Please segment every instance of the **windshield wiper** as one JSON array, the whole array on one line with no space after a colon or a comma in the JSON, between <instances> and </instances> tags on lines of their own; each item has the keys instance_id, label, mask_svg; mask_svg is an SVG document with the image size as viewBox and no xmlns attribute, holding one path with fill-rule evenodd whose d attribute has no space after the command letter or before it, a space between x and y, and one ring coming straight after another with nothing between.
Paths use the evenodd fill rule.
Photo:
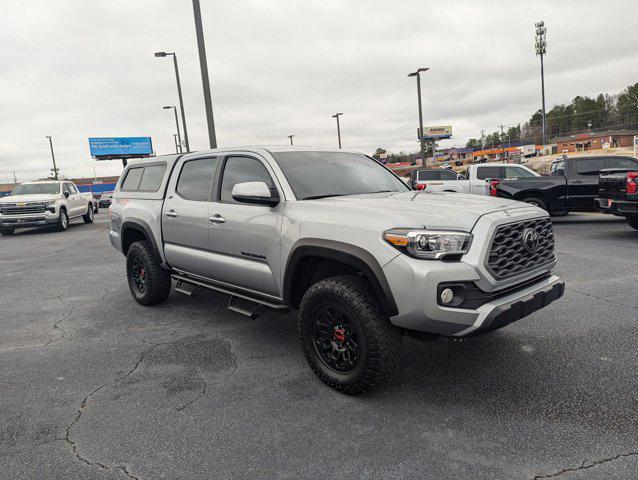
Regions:
<instances>
[{"instance_id":1,"label":"windshield wiper","mask_svg":"<svg viewBox=\"0 0 638 480\"><path fill-rule=\"evenodd\" d=\"M309 200L326 198L331 197L342 196L345 194L325 194L323 195L318 195L303 197L302 200Z\"/></svg>"}]
</instances>

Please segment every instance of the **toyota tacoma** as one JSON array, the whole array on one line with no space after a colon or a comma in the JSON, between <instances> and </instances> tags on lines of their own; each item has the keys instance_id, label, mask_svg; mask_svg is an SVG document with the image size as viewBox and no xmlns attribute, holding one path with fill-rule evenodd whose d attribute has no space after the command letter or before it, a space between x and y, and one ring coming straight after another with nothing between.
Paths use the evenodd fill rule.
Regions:
<instances>
[{"instance_id":1,"label":"toyota tacoma","mask_svg":"<svg viewBox=\"0 0 638 480\"><path fill-rule=\"evenodd\" d=\"M564 282L550 272L556 263L552 226L547 213L538 207L513 200L457 194L416 192L372 158L356 152L279 148L244 147L161 157L129 163L118 182L109 211L111 244L126 256L126 273L131 294L139 304L150 306L167 300L174 280L176 291L192 296L200 289L213 289L229 296L228 309L254 318L262 308L298 311L298 330L301 347L312 370L326 385L348 394L361 394L388 378L399 364L402 335L424 338L447 337L462 338L498 329L550 304L564 294Z\"/></svg>"}]
</instances>

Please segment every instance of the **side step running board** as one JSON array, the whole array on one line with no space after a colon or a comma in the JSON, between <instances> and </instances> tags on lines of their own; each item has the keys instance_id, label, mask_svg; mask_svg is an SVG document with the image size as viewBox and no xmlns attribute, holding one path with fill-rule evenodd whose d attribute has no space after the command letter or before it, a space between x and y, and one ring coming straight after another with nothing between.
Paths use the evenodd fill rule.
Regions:
<instances>
[{"instance_id":1,"label":"side step running board","mask_svg":"<svg viewBox=\"0 0 638 480\"><path fill-rule=\"evenodd\" d=\"M176 280L176 284L175 291L191 296L195 296L200 287L209 289L230 295L228 309L232 311L249 317L255 319L258 315L262 306L281 311L287 311L291 309L283 303L276 303L276 301L270 301L252 295L237 292L223 286L212 284L198 280L179 274L173 274L172 278Z\"/></svg>"},{"instance_id":2,"label":"side step running board","mask_svg":"<svg viewBox=\"0 0 638 480\"><path fill-rule=\"evenodd\" d=\"M257 318L259 311L263 304L253 302L245 299L241 299L233 294L229 300L228 306L228 310L247 316L253 319ZM239 301L244 305L237 305Z\"/></svg>"},{"instance_id":3,"label":"side step running board","mask_svg":"<svg viewBox=\"0 0 638 480\"><path fill-rule=\"evenodd\" d=\"M181 280L178 280L174 289L175 291L192 297L195 297L199 288L198 286L190 283L186 283Z\"/></svg>"}]
</instances>

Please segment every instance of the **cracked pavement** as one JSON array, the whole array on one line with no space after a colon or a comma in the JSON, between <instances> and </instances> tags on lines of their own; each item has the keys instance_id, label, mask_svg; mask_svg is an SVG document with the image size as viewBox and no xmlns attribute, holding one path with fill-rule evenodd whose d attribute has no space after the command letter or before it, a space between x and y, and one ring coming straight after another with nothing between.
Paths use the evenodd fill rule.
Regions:
<instances>
[{"instance_id":1,"label":"cracked pavement","mask_svg":"<svg viewBox=\"0 0 638 480\"><path fill-rule=\"evenodd\" d=\"M335 393L319 382L308 368L297 344L294 313L283 315L267 312L254 321L226 310L227 297L207 291L192 299L173 292L166 305L144 308L132 301L124 275L124 258L107 243L107 215L102 211L91 226L75 222L67 232L23 231L12 237L0 237L0 299L2 306L0 345L0 463L3 478L151 479L156 478L343 478L638 479L638 255L638 233L614 218L591 215L572 215L554 220L559 264L556 270L568 283L564 299L496 333L462 342L404 342L402 373L383 389L357 399Z\"/></svg>"}]
</instances>

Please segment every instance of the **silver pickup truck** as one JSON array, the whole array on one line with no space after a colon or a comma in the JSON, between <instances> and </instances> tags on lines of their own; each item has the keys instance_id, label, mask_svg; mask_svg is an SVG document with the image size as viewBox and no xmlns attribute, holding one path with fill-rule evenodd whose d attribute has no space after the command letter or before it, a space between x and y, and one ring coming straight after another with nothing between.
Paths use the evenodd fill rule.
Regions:
<instances>
[{"instance_id":1,"label":"silver pickup truck","mask_svg":"<svg viewBox=\"0 0 638 480\"><path fill-rule=\"evenodd\" d=\"M23 228L54 226L60 231L67 230L70 221L76 218L82 218L85 223L92 223L98 207L91 193L81 193L74 183L69 181L37 181L23 183L19 185L7 196L0 198L0 235L12 235L16 229Z\"/></svg>"},{"instance_id":2,"label":"silver pickup truck","mask_svg":"<svg viewBox=\"0 0 638 480\"><path fill-rule=\"evenodd\" d=\"M229 309L253 317L264 307L283 311L297 308L300 343L309 365L322 381L343 393L356 394L364 392L387 378L399 364L399 348L403 334L425 339L441 336L461 338L497 329L542 308L563 295L564 283L550 272L556 263L552 226L546 212L534 206L516 201L456 194L427 194L410 190L399 178L368 156L355 152L280 148L244 147L154 158L130 163L118 181L109 213L111 221L110 242L126 256L127 281L134 299L144 306L165 302L175 281L175 291L190 295L203 288L229 294Z\"/></svg>"}]
</instances>

